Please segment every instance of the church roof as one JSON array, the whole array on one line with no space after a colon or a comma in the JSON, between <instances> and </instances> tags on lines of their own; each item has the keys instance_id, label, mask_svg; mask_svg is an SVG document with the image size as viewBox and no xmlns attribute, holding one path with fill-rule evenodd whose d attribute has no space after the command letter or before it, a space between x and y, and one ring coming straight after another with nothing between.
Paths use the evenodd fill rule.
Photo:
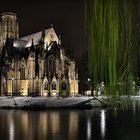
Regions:
<instances>
[{"instance_id":1,"label":"church roof","mask_svg":"<svg viewBox=\"0 0 140 140\"><path fill-rule=\"evenodd\" d=\"M8 53L9 56L19 59L19 58L23 58L24 57L25 59L28 58L29 54L29 51L32 50L33 46L34 46L35 52L38 54L36 55L37 57L39 53L40 55L42 51L41 47L36 47L35 46L40 44L43 43L44 39L45 36L50 37L50 36L53 32L55 35L55 32L53 28L52 27L50 28L36 33L17 39L12 39L8 38L6 41L6 46ZM46 56L44 57L46 57L52 54L57 55L60 48L60 47L57 43L57 41L53 41L46 47L49 47L45 50L46 52ZM32 41L33 43L35 45L32 45Z\"/></svg>"},{"instance_id":2,"label":"church roof","mask_svg":"<svg viewBox=\"0 0 140 140\"><path fill-rule=\"evenodd\" d=\"M14 39L13 42L13 46L16 47L26 47L26 46L28 42L28 41L23 40L19 39Z\"/></svg>"},{"instance_id":3,"label":"church roof","mask_svg":"<svg viewBox=\"0 0 140 140\"><path fill-rule=\"evenodd\" d=\"M47 35L51 28L47 29L44 29L46 30L42 31L29 35L18 39L14 39L13 42L13 46L16 47L30 47L32 44L32 38L34 41L34 45L37 45L41 43L41 39L44 32L45 32L45 35Z\"/></svg>"},{"instance_id":4,"label":"church roof","mask_svg":"<svg viewBox=\"0 0 140 140\"><path fill-rule=\"evenodd\" d=\"M38 45L43 42L44 37L50 34L54 33L55 35L55 32L53 28L52 27L47 29L46 29L33 34L28 35L20 38L18 39L14 39L13 42L13 47L20 47L18 48L25 47L26 48L31 47L32 43L32 38L34 40L34 44L35 46Z\"/></svg>"},{"instance_id":5,"label":"church roof","mask_svg":"<svg viewBox=\"0 0 140 140\"><path fill-rule=\"evenodd\" d=\"M20 39L24 41L27 41L26 47L30 47L32 43L32 38L34 41L34 45L37 45L41 43L41 39L43 34L43 31L41 31L36 33L20 38ZM44 30L45 31L45 35L47 35L51 28Z\"/></svg>"}]
</instances>

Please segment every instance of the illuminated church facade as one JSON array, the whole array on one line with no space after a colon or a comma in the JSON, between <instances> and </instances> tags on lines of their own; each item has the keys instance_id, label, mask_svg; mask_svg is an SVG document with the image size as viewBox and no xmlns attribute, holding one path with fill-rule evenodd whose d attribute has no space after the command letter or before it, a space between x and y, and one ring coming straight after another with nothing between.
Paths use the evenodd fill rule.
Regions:
<instances>
[{"instance_id":1,"label":"illuminated church facade","mask_svg":"<svg viewBox=\"0 0 140 140\"><path fill-rule=\"evenodd\" d=\"M61 44L60 36L58 37L53 27L21 38L19 38L19 34L18 23L16 14L7 12L1 15L0 30L0 78L1 78L0 82L0 86L1 96L5 95L30 96L74 96L78 94L78 72L77 72L75 60L71 58L66 56L65 51Z\"/></svg>"}]
</instances>

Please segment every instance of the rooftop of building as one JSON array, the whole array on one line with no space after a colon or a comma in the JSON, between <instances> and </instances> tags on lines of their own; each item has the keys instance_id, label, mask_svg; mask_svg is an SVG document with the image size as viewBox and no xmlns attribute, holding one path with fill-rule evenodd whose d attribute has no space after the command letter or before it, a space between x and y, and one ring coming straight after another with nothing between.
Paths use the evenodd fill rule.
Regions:
<instances>
[{"instance_id":1,"label":"rooftop of building","mask_svg":"<svg viewBox=\"0 0 140 140\"><path fill-rule=\"evenodd\" d=\"M52 28L45 29L41 31L35 33L22 37L18 39L14 39L13 44L14 47L23 47L27 48L31 46L32 42L33 39L34 45L37 45L41 43L42 39L42 37L47 35L49 32L53 30L54 32L55 33L54 29L51 27Z\"/></svg>"},{"instance_id":2,"label":"rooftop of building","mask_svg":"<svg viewBox=\"0 0 140 140\"><path fill-rule=\"evenodd\" d=\"M17 17L17 15L15 13L11 12L3 12L2 14L1 12L1 17L6 16L12 16L10 15Z\"/></svg>"}]
</instances>

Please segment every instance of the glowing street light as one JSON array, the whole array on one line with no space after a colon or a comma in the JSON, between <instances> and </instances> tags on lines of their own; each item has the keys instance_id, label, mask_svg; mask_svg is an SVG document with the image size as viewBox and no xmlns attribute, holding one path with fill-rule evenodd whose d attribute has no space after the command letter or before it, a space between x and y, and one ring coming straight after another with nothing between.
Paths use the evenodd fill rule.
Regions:
<instances>
[{"instance_id":1,"label":"glowing street light","mask_svg":"<svg viewBox=\"0 0 140 140\"><path fill-rule=\"evenodd\" d=\"M92 80L89 78L86 80L89 82Z\"/></svg>"}]
</instances>

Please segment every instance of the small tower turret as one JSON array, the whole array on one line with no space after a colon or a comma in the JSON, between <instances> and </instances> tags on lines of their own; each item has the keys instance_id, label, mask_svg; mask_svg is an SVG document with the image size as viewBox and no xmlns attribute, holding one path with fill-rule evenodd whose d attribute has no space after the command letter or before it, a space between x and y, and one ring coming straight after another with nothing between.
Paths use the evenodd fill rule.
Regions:
<instances>
[{"instance_id":1,"label":"small tower turret","mask_svg":"<svg viewBox=\"0 0 140 140\"><path fill-rule=\"evenodd\" d=\"M18 34L19 34L18 31L18 26L17 15L14 13L8 12L4 12L6 13L2 13L1 16L2 30L3 34L3 38L7 36L7 34L9 38L17 38Z\"/></svg>"},{"instance_id":2,"label":"small tower turret","mask_svg":"<svg viewBox=\"0 0 140 140\"><path fill-rule=\"evenodd\" d=\"M30 54L28 59L29 71L29 75L30 79L33 79L35 76L35 49L33 41L33 38L32 40L32 44L30 48Z\"/></svg>"},{"instance_id":3,"label":"small tower turret","mask_svg":"<svg viewBox=\"0 0 140 140\"><path fill-rule=\"evenodd\" d=\"M3 40L4 44L8 36L8 38L18 38L19 36L19 30L18 26L17 15L14 13L8 12L4 12L6 13L2 13L1 16L1 31L0 36L2 39L0 40ZM0 49L1 50L3 46L1 44Z\"/></svg>"},{"instance_id":4,"label":"small tower turret","mask_svg":"<svg viewBox=\"0 0 140 140\"><path fill-rule=\"evenodd\" d=\"M58 44L60 47L61 45L61 37L59 33Z\"/></svg>"},{"instance_id":5,"label":"small tower turret","mask_svg":"<svg viewBox=\"0 0 140 140\"><path fill-rule=\"evenodd\" d=\"M32 37L32 43L30 49L30 53L34 53L35 51L34 42Z\"/></svg>"},{"instance_id":6,"label":"small tower turret","mask_svg":"<svg viewBox=\"0 0 140 140\"><path fill-rule=\"evenodd\" d=\"M42 30L41 43L44 43L45 34L45 30Z\"/></svg>"}]
</instances>

